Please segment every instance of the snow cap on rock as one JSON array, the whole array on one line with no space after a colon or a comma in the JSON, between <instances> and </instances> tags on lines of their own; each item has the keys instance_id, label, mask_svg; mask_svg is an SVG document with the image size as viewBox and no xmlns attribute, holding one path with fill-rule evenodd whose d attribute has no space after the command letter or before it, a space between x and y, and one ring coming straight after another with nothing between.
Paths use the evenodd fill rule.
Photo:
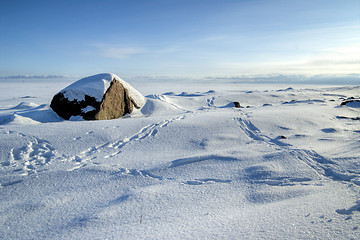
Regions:
<instances>
[{"instance_id":1,"label":"snow cap on rock","mask_svg":"<svg viewBox=\"0 0 360 240\"><path fill-rule=\"evenodd\" d=\"M130 97L133 99L136 105L142 107L145 103L145 98L134 88L115 74L111 73L103 73L83 78L77 81L60 91L60 93L63 93L66 98L71 101L76 100L80 101L85 99L85 95L93 97L100 102L108 89L112 81L115 80L119 81L129 92Z\"/></svg>"}]
</instances>

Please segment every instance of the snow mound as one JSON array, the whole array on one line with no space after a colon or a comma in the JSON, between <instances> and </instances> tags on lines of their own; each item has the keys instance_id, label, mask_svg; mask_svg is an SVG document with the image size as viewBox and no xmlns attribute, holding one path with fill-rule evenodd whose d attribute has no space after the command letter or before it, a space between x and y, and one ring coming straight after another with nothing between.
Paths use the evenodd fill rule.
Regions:
<instances>
[{"instance_id":1,"label":"snow mound","mask_svg":"<svg viewBox=\"0 0 360 240\"><path fill-rule=\"evenodd\" d=\"M47 104L38 105L38 104L30 102L21 102L21 103L11 108L7 109L3 109L0 113L0 125L27 125L44 123L55 122L61 122L63 119L59 118L55 112L51 110Z\"/></svg>"},{"instance_id":2,"label":"snow mound","mask_svg":"<svg viewBox=\"0 0 360 240\"><path fill-rule=\"evenodd\" d=\"M4 118L3 121L0 121L0 124L10 124L25 125L37 124L41 123L28 117L23 116L16 114L12 114L14 115L10 115Z\"/></svg>"},{"instance_id":3,"label":"snow mound","mask_svg":"<svg viewBox=\"0 0 360 240\"><path fill-rule=\"evenodd\" d=\"M146 103L142 109L141 108L141 113L145 116L163 116L175 114L183 113L184 111L169 103L164 101L161 101L157 99L148 99Z\"/></svg>"},{"instance_id":4,"label":"snow mound","mask_svg":"<svg viewBox=\"0 0 360 240\"><path fill-rule=\"evenodd\" d=\"M38 107L38 105L34 103L30 102L31 103L25 102L21 102L21 103L12 108L13 109L29 109L33 108Z\"/></svg>"}]
</instances>

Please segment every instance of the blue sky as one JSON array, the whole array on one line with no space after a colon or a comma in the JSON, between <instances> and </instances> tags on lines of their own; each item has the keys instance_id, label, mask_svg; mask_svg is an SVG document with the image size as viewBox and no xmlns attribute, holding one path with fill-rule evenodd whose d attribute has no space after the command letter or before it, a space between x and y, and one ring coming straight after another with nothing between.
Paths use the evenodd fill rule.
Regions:
<instances>
[{"instance_id":1,"label":"blue sky","mask_svg":"<svg viewBox=\"0 0 360 240\"><path fill-rule=\"evenodd\" d=\"M62 0L42 1L0 0L0 76L29 75L60 75L83 76L104 72L113 72L121 76L165 76L214 77L271 74L341 74L360 73L360 1L356 0L222 0L120 0L116 1L108 0Z\"/></svg>"}]
</instances>

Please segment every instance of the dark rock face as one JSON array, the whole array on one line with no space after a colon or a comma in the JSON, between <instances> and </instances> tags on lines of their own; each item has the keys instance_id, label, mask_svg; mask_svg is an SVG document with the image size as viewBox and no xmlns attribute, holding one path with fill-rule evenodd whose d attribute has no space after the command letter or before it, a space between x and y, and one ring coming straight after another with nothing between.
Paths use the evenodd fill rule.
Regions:
<instances>
[{"instance_id":1,"label":"dark rock face","mask_svg":"<svg viewBox=\"0 0 360 240\"><path fill-rule=\"evenodd\" d=\"M123 116L128 113L132 113L134 105L132 100L129 96L128 92L119 81L112 81L110 86L103 98L98 111L94 114L94 120L115 119Z\"/></svg>"},{"instance_id":2,"label":"dark rock face","mask_svg":"<svg viewBox=\"0 0 360 240\"><path fill-rule=\"evenodd\" d=\"M134 106L139 109L139 106L137 106L129 95L128 90L118 81L114 79L111 83L103 97L100 103L93 97L86 95L84 100L73 100L71 101L63 95L65 94L61 92L55 95L52 100L50 106L59 116L66 120L69 120L71 116L82 116L86 120L98 120L113 119L121 117L128 113L132 113Z\"/></svg>"},{"instance_id":3,"label":"dark rock face","mask_svg":"<svg viewBox=\"0 0 360 240\"><path fill-rule=\"evenodd\" d=\"M240 108L240 103L238 102L233 102L234 104L235 109L236 108Z\"/></svg>"},{"instance_id":4,"label":"dark rock face","mask_svg":"<svg viewBox=\"0 0 360 240\"><path fill-rule=\"evenodd\" d=\"M76 101L78 100L69 101L65 96L64 98L64 94L60 92L54 96L51 102L50 107L61 117L66 120L69 120L71 116L76 116L81 115L84 119L88 120L92 120L93 118L92 116L96 110L85 113L82 112L82 109L86 108L87 106L91 106L95 108L95 109L99 109L100 105L100 103L96 101L97 100L93 97L86 95L85 96L85 100L81 101Z\"/></svg>"}]
</instances>

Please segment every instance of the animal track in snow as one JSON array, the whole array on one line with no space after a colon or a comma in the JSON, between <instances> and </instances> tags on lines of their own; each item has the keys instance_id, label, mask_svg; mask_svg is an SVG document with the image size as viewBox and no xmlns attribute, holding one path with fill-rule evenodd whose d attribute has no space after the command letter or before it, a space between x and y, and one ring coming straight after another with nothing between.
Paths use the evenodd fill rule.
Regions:
<instances>
[{"instance_id":1,"label":"animal track in snow","mask_svg":"<svg viewBox=\"0 0 360 240\"><path fill-rule=\"evenodd\" d=\"M316 170L320 175L339 181L355 182L356 185L358 185L355 179L360 178L360 175L356 173L351 173L342 171L337 164L333 161L322 156L314 151L309 150L295 149L290 148L292 145L283 142L278 138L271 138L261 133L261 131L250 121L246 119L238 118L238 123L240 128L247 136L253 140L266 143L274 146L281 147L281 148L285 147L286 151L292 151L292 154L305 163L310 167ZM272 185L295 184L293 183L297 181L293 181L287 178L285 182L284 179L276 179L273 181L269 181L267 180L262 182Z\"/></svg>"},{"instance_id":2,"label":"animal track in snow","mask_svg":"<svg viewBox=\"0 0 360 240\"><path fill-rule=\"evenodd\" d=\"M160 180L162 180L162 177L154 174L151 171L147 170L128 169L125 168L121 168L116 172L113 174L120 174L133 176L137 176L148 177Z\"/></svg>"},{"instance_id":3,"label":"animal track in snow","mask_svg":"<svg viewBox=\"0 0 360 240\"><path fill-rule=\"evenodd\" d=\"M94 133L94 131L89 131L85 133L84 136L78 136L78 137L73 138L74 141L80 140L81 139L85 136L87 135L90 135ZM103 129L105 129L104 127Z\"/></svg>"},{"instance_id":4,"label":"animal track in snow","mask_svg":"<svg viewBox=\"0 0 360 240\"><path fill-rule=\"evenodd\" d=\"M238 118L238 124L240 128L249 138L254 140L257 141L266 142L266 143L278 146L283 146L281 147L287 146L291 146L291 144L285 143L280 140L282 139L281 137L271 138L263 134L261 134L261 131L249 120L241 118Z\"/></svg>"},{"instance_id":5,"label":"animal track in snow","mask_svg":"<svg viewBox=\"0 0 360 240\"><path fill-rule=\"evenodd\" d=\"M14 171L24 171L24 174L28 174L36 172L39 166L43 166L49 164L53 159L60 158L59 155L55 149L50 143L45 140L35 137L29 136L30 139L26 145L26 146L19 148L12 148L10 152L10 160L9 165L16 166L20 165L23 169L18 169ZM18 133L18 135L26 137L24 134Z\"/></svg>"},{"instance_id":6,"label":"animal track in snow","mask_svg":"<svg viewBox=\"0 0 360 240\"><path fill-rule=\"evenodd\" d=\"M77 155L71 158L74 161L79 163L96 158L95 154L99 152L105 148L112 149L116 151L103 157L108 158L113 157L121 153L121 148L125 147L128 143L140 141L144 140L149 137L153 137L158 133L160 128L168 126L172 122L178 120L184 119L186 115L182 115L168 120L164 120L157 123L151 124L144 127L140 129L140 131L136 133L129 137L124 138L124 139L112 142L107 142L103 144L97 146L93 146L84 151Z\"/></svg>"},{"instance_id":7,"label":"animal track in snow","mask_svg":"<svg viewBox=\"0 0 360 240\"><path fill-rule=\"evenodd\" d=\"M208 106L210 107L214 107L214 103L215 97L212 97L206 100Z\"/></svg>"},{"instance_id":8,"label":"animal track in snow","mask_svg":"<svg viewBox=\"0 0 360 240\"><path fill-rule=\"evenodd\" d=\"M137 133L129 137L123 139L123 140L112 142L114 143L109 143L107 147L111 148L118 149L122 148L127 144L134 141L139 141L145 139L149 137L153 137L159 132L159 128L166 127L170 123L176 120L180 120L185 118L184 114L183 116L178 117L168 120L164 120L160 122L153 124L148 125L144 127ZM115 153L105 156L105 158L112 157L122 152L120 151L115 152Z\"/></svg>"},{"instance_id":9,"label":"animal track in snow","mask_svg":"<svg viewBox=\"0 0 360 240\"><path fill-rule=\"evenodd\" d=\"M0 163L2 167L7 167L16 168L13 172L19 172L26 175L27 174L34 173L38 171L39 167L47 165L53 160L57 158L62 158L62 157L49 142L43 139L37 137L24 134L16 131L11 130L9 131L1 131L2 134L13 134L21 137L27 139L27 142L25 146L18 148L11 148L8 161L2 162Z\"/></svg>"},{"instance_id":10,"label":"animal track in snow","mask_svg":"<svg viewBox=\"0 0 360 240\"><path fill-rule=\"evenodd\" d=\"M261 136L260 131L256 126L252 124L252 122L246 119L239 118L238 121L239 126L242 131L250 138L257 141L265 141L265 139Z\"/></svg>"}]
</instances>

